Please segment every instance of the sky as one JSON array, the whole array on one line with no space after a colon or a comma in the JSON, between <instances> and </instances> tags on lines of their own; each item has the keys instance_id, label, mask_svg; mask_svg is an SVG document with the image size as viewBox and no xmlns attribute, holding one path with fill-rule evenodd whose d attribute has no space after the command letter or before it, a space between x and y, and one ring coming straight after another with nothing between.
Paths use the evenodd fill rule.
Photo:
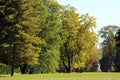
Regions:
<instances>
[{"instance_id":1,"label":"sky","mask_svg":"<svg viewBox=\"0 0 120 80\"><path fill-rule=\"evenodd\" d=\"M96 19L97 24L97 28L95 30L97 33L103 26L112 25L120 26L120 0L57 0L60 4L65 5L69 4L77 9L77 12L81 14L89 13L90 16L94 16Z\"/></svg>"}]
</instances>

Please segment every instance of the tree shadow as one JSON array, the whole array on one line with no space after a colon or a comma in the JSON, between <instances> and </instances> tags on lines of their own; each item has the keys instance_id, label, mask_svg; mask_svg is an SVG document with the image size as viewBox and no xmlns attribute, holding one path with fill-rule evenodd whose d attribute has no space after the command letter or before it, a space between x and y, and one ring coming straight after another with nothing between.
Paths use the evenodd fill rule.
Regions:
<instances>
[{"instance_id":1,"label":"tree shadow","mask_svg":"<svg viewBox=\"0 0 120 80\"><path fill-rule=\"evenodd\" d=\"M9 76L0 75L0 79L2 77L7 77Z\"/></svg>"}]
</instances>

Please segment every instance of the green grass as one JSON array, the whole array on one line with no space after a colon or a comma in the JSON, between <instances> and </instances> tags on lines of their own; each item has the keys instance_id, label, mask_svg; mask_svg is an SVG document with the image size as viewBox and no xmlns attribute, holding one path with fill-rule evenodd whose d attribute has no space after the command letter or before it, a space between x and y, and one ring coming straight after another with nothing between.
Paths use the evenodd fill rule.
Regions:
<instances>
[{"instance_id":1,"label":"green grass","mask_svg":"<svg viewBox=\"0 0 120 80\"><path fill-rule=\"evenodd\" d=\"M11 75L0 75L0 80L120 80L120 73L104 73L100 72L102 73L71 73L67 74L63 73L49 74L35 74L27 75L29 74L26 75L16 74L12 77L9 76Z\"/></svg>"}]
</instances>

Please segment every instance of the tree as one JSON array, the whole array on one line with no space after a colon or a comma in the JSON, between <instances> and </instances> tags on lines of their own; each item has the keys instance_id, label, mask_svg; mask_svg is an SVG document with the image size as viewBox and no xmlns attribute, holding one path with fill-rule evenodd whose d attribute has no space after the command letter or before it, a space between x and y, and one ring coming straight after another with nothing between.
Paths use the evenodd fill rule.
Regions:
<instances>
[{"instance_id":1,"label":"tree","mask_svg":"<svg viewBox=\"0 0 120 80\"><path fill-rule=\"evenodd\" d=\"M119 54L120 50L120 29L118 29L115 36L116 42L116 48L115 46L116 50L116 53L114 61L115 67L115 71L120 72L120 52Z\"/></svg>"},{"instance_id":2,"label":"tree","mask_svg":"<svg viewBox=\"0 0 120 80\"><path fill-rule=\"evenodd\" d=\"M39 56L38 54L40 50L41 49L37 46L40 44L41 40L36 36L38 33L40 29L39 28L39 19L38 12L39 12L36 4L38 4L36 0L36 2L32 0L9 0L7 1L4 0L0 1L0 9L1 7L0 16L2 17L0 23L1 28L0 29L2 34L0 39L1 41L1 49L2 53L0 55L4 54L3 55L4 59L6 57L8 58L6 62L5 63L3 58L1 58L4 63L12 66L11 72L11 76L13 76L14 72L14 68L20 65L23 74L24 73L26 72L22 70L23 66L23 65L28 64L37 64L38 56Z\"/></svg>"},{"instance_id":3,"label":"tree","mask_svg":"<svg viewBox=\"0 0 120 80\"><path fill-rule=\"evenodd\" d=\"M39 57L39 65L36 65L35 69L36 68L38 69L40 73L43 73L56 72L56 70L57 70L59 66L60 56L60 50L59 52L60 47L63 43L64 39L66 33L65 32L62 28L62 26L60 18L61 13L60 12L61 8L61 4L60 6L55 0L41 0L41 6L40 4L41 9L40 12L41 10L40 16L41 22L40 20L41 32L39 34L39 38L40 36L43 41L44 39L44 43L41 46L41 55Z\"/></svg>"},{"instance_id":4,"label":"tree","mask_svg":"<svg viewBox=\"0 0 120 80\"><path fill-rule=\"evenodd\" d=\"M77 66L77 67L81 67L85 66L85 63L87 59L89 50L91 50L91 47L94 47L96 45L97 41L97 36L94 31L93 28L94 26L95 28L95 18L89 16L88 14L82 15L80 16L77 12L76 14L75 8L74 8L69 5L64 7L63 8L61 17L62 19L62 23L63 29L65 29L68 33L66 39L66 41L65 41L63 46L61 48L61 61L63 64L65 68L67 73L71 72L71 68L73 68Z\"/></svg>"},{"instance_id":5,"label":"tree","mask_svg":"<svg viewBox=\"0 0 120 80\"><path fill-rule=\"evenodd\" d=\"M116 52L115 47L116 42L115 41L115 37L114 39L115 32L120 28L117 26L111 25L107 25L109 26L106 26L102 28L101 29L99 32L100 35L103 40L102 44L101 42L102 57L100 60L100 64L101 70L106 72L107 71L114 71L114 60Z\"/></svg>"},{"instance_id":6,"label":"tree","mask_svg":"<svg viewBox=\"0 0 120 80\"><path fill-rule=\"evenodd\" d=\"M72 48L73 50L72 46L75 46L72 44L74 44L73 40L75 39L75 35L77 31L77 28L79 28L79 14L76 13L74 8L68 5L68 6L63 7L62 14L61 16L63 29L65 29L67 31L67 35L66 40L61 48L61 59L63 64L65 68L68 73L71 71L72 63L74 55L73 54L75 53L72 53Z\"/></svg>"},{"instance_id":7,"label":"tree","mask_svg":"<svg viewBox=\"0 0 120 80\"><path fill-rule=\"evenodd\" d=\"M78 59L79 66L82 70L86 71L90 71L91 68L93 63L98 61L99 57L99 55L98 50L96 46L98 42L98 36L95 32L94 29L96 26L96 20L93 16L89 16L89 14L83 14L83 16L82 14L80 18L81 26L80 30L77 35L78 36L80 36L80 40L79 38L80 42L79 41L81 49L80 53L82 57L81 56L80 62Z\"/></svg>"}]
</instances>

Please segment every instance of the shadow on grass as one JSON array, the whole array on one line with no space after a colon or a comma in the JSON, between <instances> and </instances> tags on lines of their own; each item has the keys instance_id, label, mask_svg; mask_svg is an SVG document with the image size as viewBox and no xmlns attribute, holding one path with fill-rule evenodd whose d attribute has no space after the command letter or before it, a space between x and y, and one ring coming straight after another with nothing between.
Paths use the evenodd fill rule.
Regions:
<instances>
[{"instance_id":1,"label":"shadow on grass","mask_svg":"<svg viewBox=\"0 0 120 80\"><path fill-rule=\"evenodd\" d=\"M2 77L10 77L8 76L0 75L0 79Z\"/></svg>"}]
</instances>

